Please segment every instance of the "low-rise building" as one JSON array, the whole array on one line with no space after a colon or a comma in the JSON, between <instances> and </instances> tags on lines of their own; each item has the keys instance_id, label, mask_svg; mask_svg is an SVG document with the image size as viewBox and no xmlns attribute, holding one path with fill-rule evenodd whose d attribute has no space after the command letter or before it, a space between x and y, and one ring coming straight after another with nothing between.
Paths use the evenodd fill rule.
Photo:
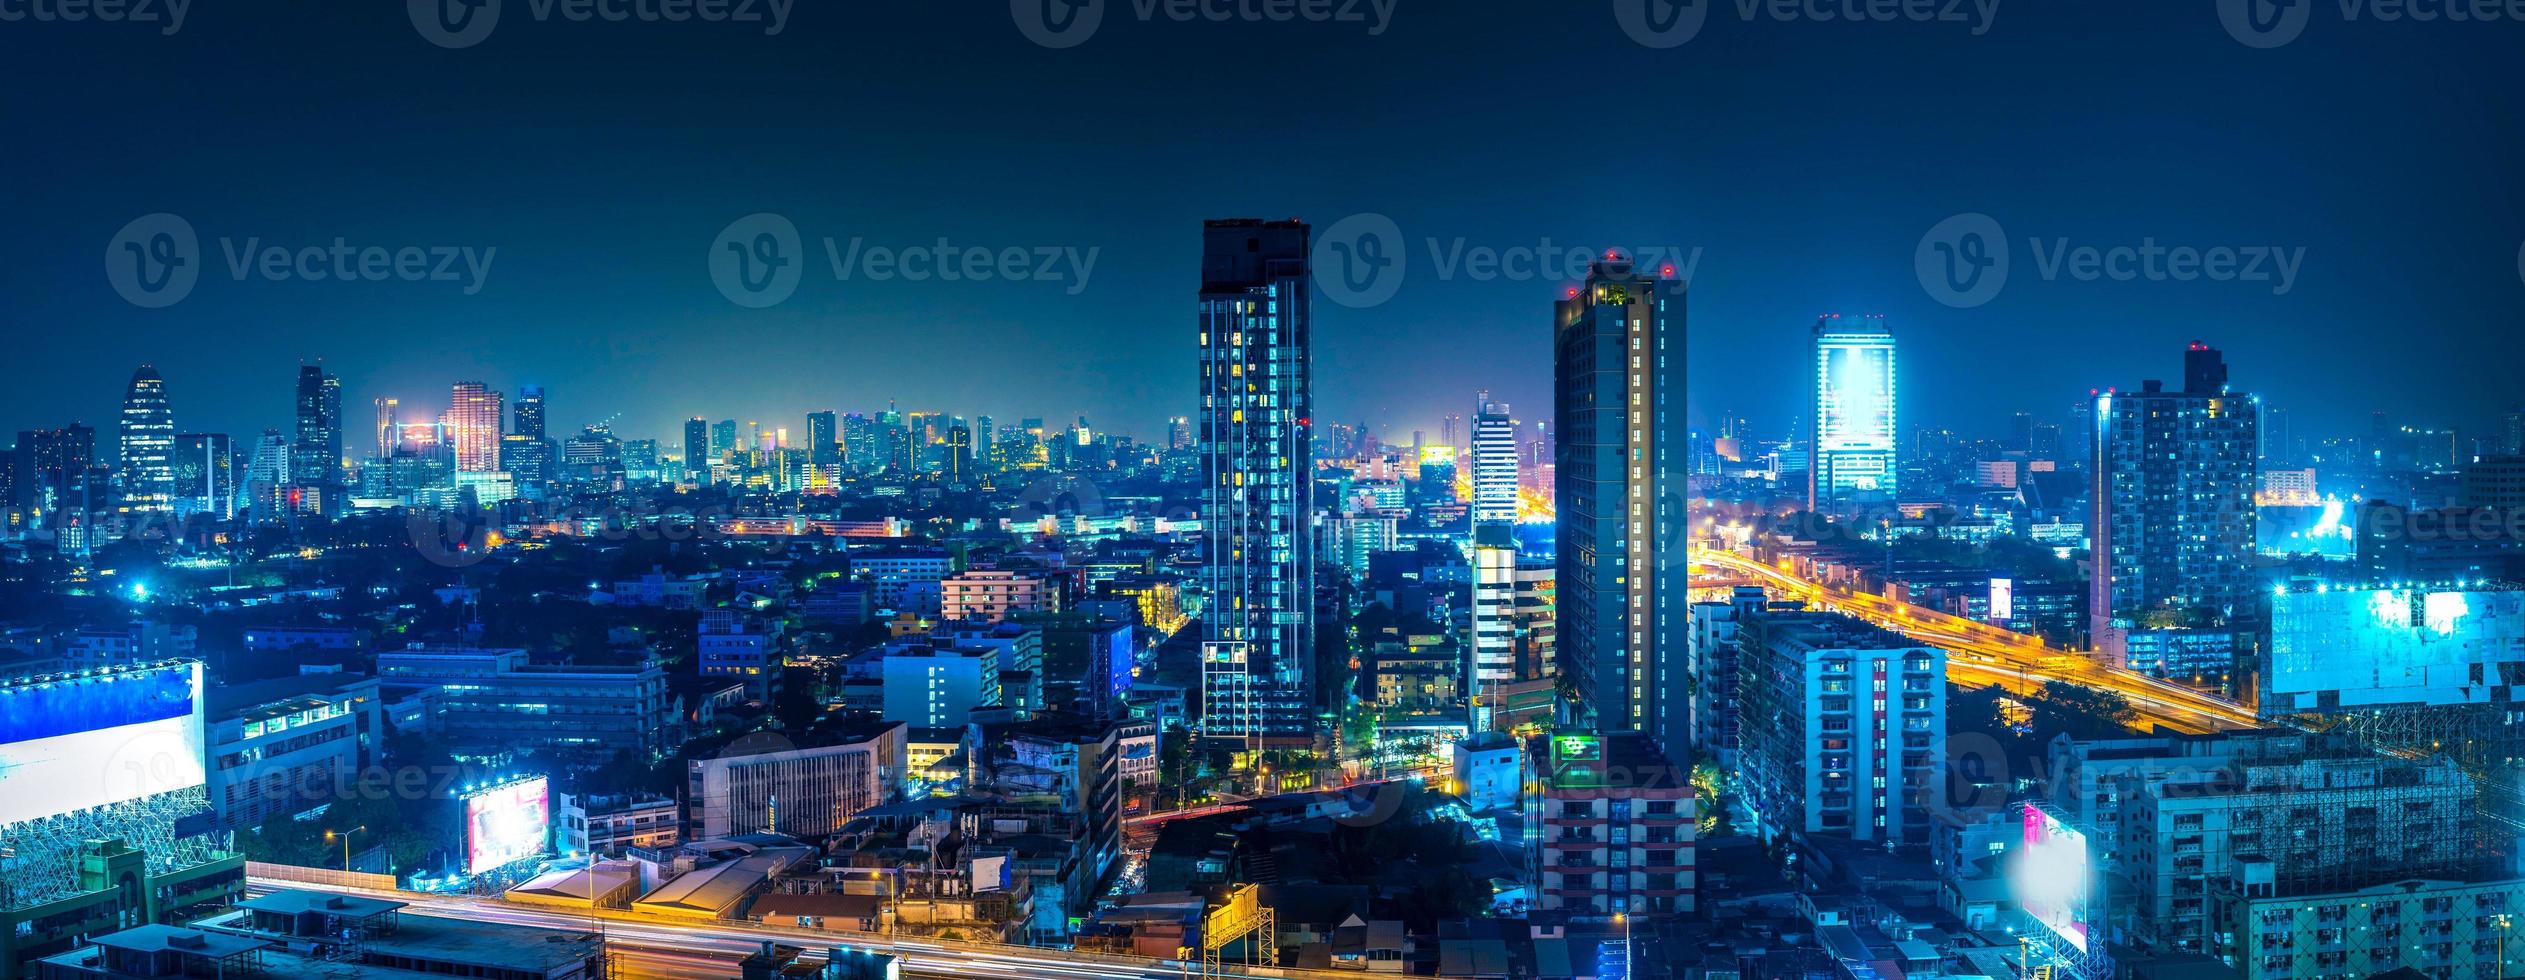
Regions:
<instances>
[{"instance_id":1,"label":"low-rise building","mask_svg":"<svg viewBox=\"0 0 2525 980\"><path fill-rule=\"evenodd\" d=\"M776 833L804 839L820 838L838 831L862 810L896 799L901 793L906 763L906 725L889 721L853 725L828 734L826 743L802 748L777 739L760 742L740 741L716 757L688 762L689 835L695 840L707 840L752 833Z\"/></svg>"},{"instance_id":2,"label":"low-rise building","mask_svg":"<svg viewBox=\"0 0 2525 980\"><path fill-rule=\"evenodd\" d=\"M625 750L656 758L673 744L678 713L663 670L652 660L633 667L535 663L526 650L414 647L377 656L377 676L384 685L431 688L429 730L458 756L499 756L530 749L602 762Z\"/></svg>"},{"instance_id":3,"label":"low-rise building","mask_svg":"<svg viewBox=\"0 0 2525 980\"><path fill-rule=\"evenodd\" d=\"M384 728L378 680L365 675L326 672L209 688L205 712L207 793L217 819L228 827L251 827L334 798L357 781L360 769L373 763Z\"/></svg>"},{"instance_id":4,"label":"low-rise building","mask_svg":"<svg viewBox=\"0 0 2525 980\"><path fill-rule=\"evenodd\" d=\"M2416 970L2418 976L2484 978L2525 974L2525 941L2507 942L2514 913L2525 912L2525 880L2506 878L2476 882L2421 878L2341 891L2285 896L2279 893L2272 859L2257 857L2239 861L2233 874L2222 878L2211 888L2216 953L2247 980L2321 980L2325 978L2382 976L2398 969Z\"/></svg>"},{"instance_id":5,"label":"low-rise building","mask_svg":"<svg viewBox=\"0 0 2525 980\"><path fill-rule=\"evenodd\" d=\"M600 795L577 795L559 794L554 816L555 843L563 855L617 855L629 848L655 850L673 846L679 841L682 822L679 804L671 798L638 794Z\"/></svg>"}]
</instances>

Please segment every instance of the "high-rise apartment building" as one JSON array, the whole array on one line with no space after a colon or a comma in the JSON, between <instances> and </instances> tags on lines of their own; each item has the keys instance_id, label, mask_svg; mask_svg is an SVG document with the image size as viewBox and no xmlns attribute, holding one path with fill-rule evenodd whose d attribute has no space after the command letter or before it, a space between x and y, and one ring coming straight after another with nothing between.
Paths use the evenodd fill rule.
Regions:
<instances>
[{"instance_id":1,"label":"high-rise apartment building","mask_svg":"<svg viewBox=\"0 0 2525 980\"><path fill-rule=\"evenodd\" d=\"M2253 619L2261 593L2253 572L2259 480L2257 400L2228 390L2226 367L2218 351L2196 342L2185 353L2185 388L2173 392L2151 379L2136 393L2105 392L2096 399L2092 507L2089 525L2094 569L2090 585L2091 634L2098 650L2110 662L2159 673L2168 672L2164 663L2134 661L2130 637L2139 631L2233 632Z\"/></svg>"},{"instance_id":2,"label":"high-rise apartment building","mask_svg":"<svg viewBox=\"0 0 2525 980\"><path fill-rule=\"evenodd\" d=\"M295 421L288 471L292 507L329 515L339 512L342 504L344 431L341 410L341 382L318 365L301 365L295 389Z\"/></svg>"},{"instance_id":3,"label":"high-rise apartment building","mask_svg":"<svg viewBox=\"0 0 2525 980\"><path fill-rule=\"evenodd\" d=\"M481 382L458 382L453 386L447 418L449 439L453 443L457 471L462 474L498 471L503 415L503 394L489 389Z\"/></svg>"},{"instance_id":4,"label":"high-rise apartment building","mask_svg":"<svg viewBox=\"0 0 2525 980\"><path fill-rule=\"evenodd\" d=\"M1557 303L1555 314L1555 405L1558 598L1556 631L1561 671L1572 676L1578 704L1570 706L1573 717L1603 731L1648 732L1667 753L1681 758L1689 737L1687 510L1688 498L1685 339L1687 285L1667 266L1647 275L1617 256L1594 262L1586 281Z\"/></svg>"},{"instance_id":5,"label":"high-rise apartment building","mask_svg":"<svg viewBox=\"0 0 2525 980\"><path fill-rule=\"evenodd\" d=\"M1475 416L1472 429L1472 519L1475 526L1513 524L1517 517L1519 476L1515 421L1504 403L1484 401Z\"/></svg>"},{"instance_id":6,"label":"high-rise apartment building","mask_svg":"<svg viewBox=\"0 0 2525 980\"><path fill-rule=\"evenodd\" d=\"M1895 457L1896 435L1895 343L1889 328L1880 314L1848 321L1836 314L1820 317L1813 329L1816 401L1813 417L1812 456L1809 468L1809 510L1869 501L1884 502L1893 499L1897 474ZM2023 440L2030 446L2030 417L2020 413L2019 421L2029 429Z\"/></svg>"},{"instance_id":7,"label":"high-rise apartment building","mask_svg":"<svg viewBox=\"0 0 2525 980\"><path fill-rule=\"evenodd\" d=\"M123 482L124 509L137 512L167 512L173 510L174 484L172 465L172 446L175 433L174 418L162 378L152 366L142 365L133 373L118 422L120 472Z\"/></svg>"},{"instance_id":8,"label":"high-rise apartment building","mask_svg":"<svg viewBox=\"0 0 2525 980\"><path fill-rule=\"evenodd\" d=\"M1315 552L1311 517L1314 482L1311 435L1309 227L1301 222L1240 219L1206 222L1198 321L1205 565L1209 602L1202 659L1202 732L1212 737L1311 743L1316 733L1314 703Z\"/></svg>"},{"instance_id":9,"label":"high-rise apartment building","mask_svg":"<svg viewBox=\"0 0 2525 980\"><path fill-rule=\"evenodd\" d=\"M1831 837L1892 847L1928 845L1936 794L1944 792L1946 653L1850 617L1819 611L1738 612L1739 718L1751 721L1740 726L1737 756L1741 787L1765 839Z\"/></svg>"},{"instance_id":10,"label":"high-rise apartment building","mask_svg":"<svg viewBox=\"0 0 2525 980\"><path fill-rule=\"evenodd\" d=\"M1476 732L1491 730L1505 685L1518 680L1517 619L1518 562L1516 548L1505 539L1503 526L1476 527L1472 559L1472 650L1465 663L1466 675L1463 687L1472 709L1471 728Z\"/></svg>"}]
</instances>

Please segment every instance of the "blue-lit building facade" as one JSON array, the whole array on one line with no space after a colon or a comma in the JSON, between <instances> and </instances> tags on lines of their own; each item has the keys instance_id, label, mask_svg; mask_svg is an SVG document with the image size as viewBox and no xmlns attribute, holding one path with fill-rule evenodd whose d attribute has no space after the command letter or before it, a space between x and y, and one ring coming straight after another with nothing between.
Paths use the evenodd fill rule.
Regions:
<instances>
[{"instance_id":1,"label":"blue-lit building facade","mask_svg":"<svg viewBox=\"0 0 2525 980\"><path fill-rule=\"evenodd\" d=\"M1809 507L1813 510L1859 502L1884 502L1893 499L1896 485L1896 438L1895 341L1881 314L1852 319L1829 314L1819 318L1813 329L1816 403L1813 416L1812 460L1809 469Z\"/></svg>"},{"instance_id":2,"label":"blue-lit building facade","mask_svg":"<svg viewBox=\"0 0 2525 980\"><path fill-rule=\"evenodd\" d=\"M1558 526L1556 631L1561 670L1575 676L1574 721L1608 732L1642 732L1678 758L1690 744L1689 575L1686 552L1689 448L1685 387L1685 283L1666 268L1646 275L1619 257L1594 262L1586 281L1557 303L1555 314L1555 491Z\"/></svg>"},{"instance_id":3,"label":"blue-lit building facade","mask_svg":"<svg viewBox=\"0 0 2525 980\"><path fill-rule=\"evenodd\" d=\"M1202 404L1199 448L1203 469L1204 576L1208 600L1202 656L1202 732L1206 737L1310 745L1316 733L1310 665L1314 642L1313 474L1309 350L1309 227L1302 222L1235 219L1206 222L1198 321Z\"/></svg>"}]
</instances>

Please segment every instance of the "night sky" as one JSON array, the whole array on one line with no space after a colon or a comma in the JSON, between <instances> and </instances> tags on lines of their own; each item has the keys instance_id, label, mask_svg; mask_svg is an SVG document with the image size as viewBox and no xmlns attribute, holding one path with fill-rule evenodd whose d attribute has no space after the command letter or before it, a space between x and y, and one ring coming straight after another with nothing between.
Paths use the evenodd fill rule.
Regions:
<instances>
[{"instance_id":1,"label":"night sky","mask_svg":"<svg viewBox=\"0 0 2525 980\"><path fill-rule=\"evenodd\" d=\"M1634 42L1606 0L1481 3L1397 0L1381 35L1368 23L1182 23L1107 0L1095 35L1067 50L1033 44L998 0L798 4L776 37L758 23L574 23L515 0L481 43L452 51L424 39L399 1L193 5L172 37L143 24L1 22L0 332L7 337L0 429L109 420L136 363L159 365L183 429L247 433L286 424L295 365L317 356L344 378L355 447L372 397L436 412L454 379L547 386L557 431L620 412L619 433L672 439L691 414L802 426L805 411L906 409L1093 422L1151 439L1192 406L1199 223L1205 217L1392 218L1408 254L1398 293L1372 309L1315 302L1319 415L1407 439L1489 387L1528 420L1548 416L1550 303L1568 281L1558 272L1486 280L1436 267L1455 248L1694 248L1691 368L1696 423L1733 411L1782 434L1803 414L1806 330L1819 312L1886 313L1902 339L1903 421L1996 436L2017 409L2059 416L2091 387L2179 377L2180 345L2197 337L2227 349L2235 383L2295 412L2300 435L2364 428L2368 411L2475 432L2525 396L2517 379L2525 208L2516 62L2525 23L2385 23L2321 2L2294 43L2258 50L2229 35L2212 4L2006 0L1990 24L1783 21L1718 0L1696 38L1664 51ZM246 244L327 245L497 248L478 294L458 282L236 281L223 252ZM1096 250L1085 282L837 281L819 242ZM2293 283L2046 280L2032 238L2046 243L2304 249ZM720 231L756 211L791 218L811 251L795 295L765 310L732 304L705 267ZM155 212L177 213L198 233L200 282L172 306L144 310L117 295L104 261L126 223ZM2009 236L2011 278L1987 304L1957 309L1931 298L1914 266L1925 232L1962 213L1990 214Z\"/></svg>"}]
</instances>

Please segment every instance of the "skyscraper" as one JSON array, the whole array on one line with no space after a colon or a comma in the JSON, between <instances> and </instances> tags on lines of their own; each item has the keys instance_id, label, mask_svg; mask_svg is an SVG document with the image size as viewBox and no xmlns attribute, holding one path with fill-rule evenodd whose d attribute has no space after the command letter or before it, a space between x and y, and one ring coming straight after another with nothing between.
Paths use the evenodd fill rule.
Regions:
<instances>
[{"instance_id":1,"label":"skyscraper","mask_svg":"<svg viewBox=\"0 0 2525 980\"><path fill-rule=\"evenodd\" d=\"M851 413L843 417L840 424L840 438L843 445L843 460L846 470L855 475L865 475L877 471L880 457L873 426L868 416L860 413Z\"/></svg>"},{"instance_id":2,"label":"skyscraper","mask_svg":"<svg viewBox=\"0 0 2525 980\"><path fill-rule=\"evenodd\" d=\"M498 471L503 407L501 393L489 390L482 382L457 382L453 387L448 415L449 437L453 444L457 470L460 474Z\"/></svg>"},{"instance_id":3,"label":"skyscraper","mask_svg":"<svg viewBox=\"0 0 2525 980\"><path fill-rule=\"evenodd\" d=\"M1687 510L1688 499L1685 343L1687 285L1665 266L1654 276L1636 273L1627 259L1611 255L1592 264L1588 278L1556 305L1554 422L1557 520L1557 641L1562 672L1573 675L1577 703L1565 707L1575 720L1603 731L1644 731L1679 759L1689 742Z\"/></svg>"},{"instance_id":4,"label":"skyscraper","mask_svg":"<svg viewBox=\"0 0 2525 980\"><path fill-rule=\"evenodd\" d=\"M123 484L125 509L137 512L171 512L174 490L171 459L175 425L163 380L153 366L143 365L133 372L118 423L118 457Z\"/></svg>"},{"instance_id":5,"label":"skyscraper","mask_svg":"<svg viewBox=\"0 0 2525 980\"><path fill-rule=\"evenodd\" d=\"M1199 324L1205 571L1210 599L1204 626L1201 724L1203 735L1304 745L1314 737L1314 551L1312 528L1309 227L1302 222L1237 219L1205 222Z\"/></svg>"},{"instance_id":6,"label":"skyscraper","mask_svg":"<svg viewBox=\"0 0 2525 980\"><path fill-rule=\"evenodd\" d=\"M807 417L809 462L818 466L841 462L841 456L836 413L829 411L811 412Z\"/></svg>"},{"instance_id":7,"label":"skyscraper","mask_svg":"<svg viewBox=\"0 0 2525 980\"><path fill-rule=\"evenodd\" d=\"M2161 381L2147 381L2139 393L2105 392L2095 402L2098 424L2090 530L2094 568L2090 599L2091 631L2096 648L2110 662L2162 674L2191 673L2212 665L2180 664L2152 655L2134 656L2128 638L2139 629L2169 629L2232 633L2254 614L2260 595L2252 569L2257 519L2259 405L2254 398L2226 390L2226 367L2218 351L2196 341L2185 353L2186 390L2166 391Z\"/></svg>"},{"instance_id":8,"label":"skyscraper","mask_svg":"<svg viewBox=\"0 0 2525 980\"><path fill-rule=\"evenodd\" d=\"M340 512L342 488L343 422L341 414L341 382L318 365L301 365L295 389L295 427L290 446L290 463L287 473L293 506L329 515Z\"/></svg>"},{"instance_id":9,"label":"skyscraper","mask_svg":"<svg viewBox=\"0 0 2525 980\"><path fill-rule=\"evenodd\" d=\"M1472 521L1477 529L1486 525L1511 525L1517 518L1519 473L1515 422L1504 403L1484 401L1473 419L1471 456L1472 474Z\"/></svg>"},{"instance_id":10,"label":"skyscraper","mask_svg":"<svg viewBox=\"0 0 2525 980\"><path fill-rule=\"evenodd\" d=\"M1895 347L1889 328L1879 314L1847 322L1837 314L1820 317L1813 328L1816 402L1809 479L1809 510L1862 501L1887 501L1893 497L1896 479L1895 448L1896 430ZM2030 444L2030 416L2026 417L2025 444Z\"/></svg>"},{"instance_id":11,"label":"skyscraper","mask_svg":"<svg viewBox=\"0 0 2525 980\"><path fill-rule=\"evenodd\" d=\"M708 485L712 480L710 464L713 457L709 445L709 424L704 418L696 416L684 424L683 446L684 462L688 478L697 485Z\"/></svg>"},{"instance_id":12,"label":"skyscraper","mask_svg":"<svg viewBox=\"0 0 2525 980\"><path fill-rule=\"evenodd\" d=\"M391 397L381 397L374 400L376 431L375 456L380 459L391 459L400 441L399 424L399 400Z\"/></svg>"},{"instance_id":13,"label":"skyscraper","mask_svg":"<svg viewBox=\"0 0 2525 980\"><path fill-rule=\"evenodd\" d=\"M544 389L539 385L528 385L521 388L520 397L514 408L514 423L512 432L538 440L547 439L547 427Z\"/></svg>"},{"instance_id":14,"label":"skyscraper","mask_svg":"<svg viewBox=\"0 0 2525 980\"><path fill-rule=\"evenodd\" d=\"M971 479L974 455L972 430L962 418L958 417L951 420L946 437L943 482L953 485L968 483Z\"/></svg>"}]
</instances>

